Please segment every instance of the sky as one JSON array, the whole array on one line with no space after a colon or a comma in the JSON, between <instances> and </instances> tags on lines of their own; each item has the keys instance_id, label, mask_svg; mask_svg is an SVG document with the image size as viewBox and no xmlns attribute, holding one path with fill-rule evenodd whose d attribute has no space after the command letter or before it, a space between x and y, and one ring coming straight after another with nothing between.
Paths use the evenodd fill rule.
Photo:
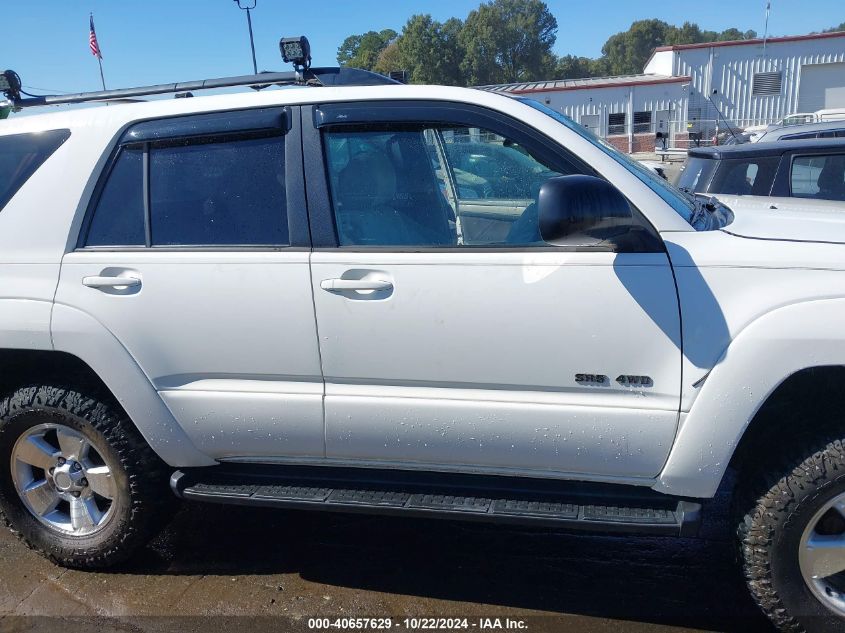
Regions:
<instances>
[{"instance_id":1,"label":"sky","mask_svg":"<svg viewBox=\"0 0 845 633\"><path fill-rule=\"evenodd\" d=\"M49 92L74 92L101 89L97 64L88 47L88 15L93 11L108 89L252 73L252 65L245 12L232 0L4 0L0 20L0 69L11 68L20 74L24 86ZM259 70L287 70L279 56L278 41L281 36L308 35L315 65L336 65L336 50L347 35L386 28L400 31L410 15L428 12L440 21L453 17L465 18L480 0L307 0L299 4L292 0L259 0L252 14ZM766 0L707 0L703 2L646 2L642 0L546 0L559 25L555 53L597 57L608 36L628 28L633 20L656 17L678 26L688 19L707 29L720 30L730 27L763 31ZM772 0L769 35L801 34L829 28L845 21L844 0Z\"/></svg>"}]
</instances>

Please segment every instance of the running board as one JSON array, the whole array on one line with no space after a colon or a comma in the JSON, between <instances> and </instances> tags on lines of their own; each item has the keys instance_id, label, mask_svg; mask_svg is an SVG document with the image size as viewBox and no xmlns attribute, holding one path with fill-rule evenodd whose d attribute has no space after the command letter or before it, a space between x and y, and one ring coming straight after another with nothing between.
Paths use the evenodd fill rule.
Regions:
<instances>
[{"instance_id":1,"label":"running board","mask_svg":"<svg viewBox=\"0 0 845 633\"><path fill-rule=\"evenodd\" d=\"M286 469L279 473L227 472L218 467L187 472L177 471L171 478L171 487L177 496L187 500L239 505L479 521L541 526L599 532L615 532L659 535L694 536L700 522L701 505L694 501L675 498L627 486L606 486L549 481L466 476L450 482L427 479L402 481L396 470L389 473L390 481L385 481L385 472L371 479L358 474L345 480L336 469Z\"/></svg>"}]
</instances>

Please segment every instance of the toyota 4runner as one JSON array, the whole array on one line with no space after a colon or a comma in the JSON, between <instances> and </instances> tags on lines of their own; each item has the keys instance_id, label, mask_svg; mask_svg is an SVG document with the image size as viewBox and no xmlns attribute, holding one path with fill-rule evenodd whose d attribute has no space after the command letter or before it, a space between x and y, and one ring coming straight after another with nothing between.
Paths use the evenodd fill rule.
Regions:
<instances>
[{"instance_id":1,"label":"toyota 4runner","mask_svg":"<svg viewBox=\"0 0 845 633\"><path fill-rule=\"evenodd\" d=\"M845 212L782 217L764 203L733 210L706 196L683 193L540 103L470 89L405 86L363 73L302 68L293 81L277 74L67 97L22 99L9 72L6 92L15 108L236 85L294 83L301 87L74 109L0 120L0 510L8 526L30 546L62 565L95 569L123 561L158 532L178 497L217 503L519 523L568 529L694 536L706 501L732 480L737 539L749 589L764 611L782 630L841 630L845 622Z\"/></svg>"}]
</instances>

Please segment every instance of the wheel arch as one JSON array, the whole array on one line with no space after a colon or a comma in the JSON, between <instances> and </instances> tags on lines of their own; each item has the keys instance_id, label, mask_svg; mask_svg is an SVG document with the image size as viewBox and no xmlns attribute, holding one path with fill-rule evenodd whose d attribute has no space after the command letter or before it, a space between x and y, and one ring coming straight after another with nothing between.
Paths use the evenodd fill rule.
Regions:
<instances>
[{"instance_id":1,"label":"wheel arch","mask_svg":"<svg viewBox=\"0 0 845 633\"><path fill-rule=\"evenodd\" d=\"M689 412L683 418L672 449L654 488L668 493L710 498L717 490L729 465L748 453L763 432L785 432L784 442L797 430L786 421L775 424L772 413L789 401L795 406L821 401L835 395L845 377L845 331L840 326L845 316L845 298L810 301L789 305L767 313L742 330L731 343L719 362L707 376ZM813 386L801 401L795 397L809 386Z\"/></svg>"},{"instance_id":2,"label":"wheel arch","mask_svg":"<svg viewBox=\"0 0 845 633\"><path fill-rule=\"evenodd\" d=\"M107 329L92 317L81 311L67 306L54 305L51 331L54 350L39 350L0 348L0 366L4 369L0 378L0 389L5 396L9 391L28 384L45 384L45 377L57 383L83 389L90 389L111 399L120 406L149 445L166 464L175 467L185 467L215 465L215 461L198 450L178 423L149 380L129 353Z\"/></svg>"}]
</instances>

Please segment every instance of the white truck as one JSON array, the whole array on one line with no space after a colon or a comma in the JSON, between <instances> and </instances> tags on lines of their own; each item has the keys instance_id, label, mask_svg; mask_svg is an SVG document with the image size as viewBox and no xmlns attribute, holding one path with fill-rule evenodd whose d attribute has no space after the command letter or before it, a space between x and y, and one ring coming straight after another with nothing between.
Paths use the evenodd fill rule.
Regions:
<instances>
[{"instance_id":1,"label":"white truck","mask_svg":"<svg viewBox=\"0 0 845 633\"><path fill-rule=\"evenodd\" d=\"M178 497L219 503L506 522L605 532L693 535L716 490L734 480L735 525L747 583L758 604L782 630L835 631L845 626L845 326L845 214L796 220L766 206L733 210L706 196L687 195L537 102L468 89L398 85L360 72L308 69L304 62L296 72L62 97L21 98L15 73L5 72L7 96L16 109L221 86L294 83L286 89L71 109L0 120L0 512L25 543L63 566L97 568L122 562L158 532Z\"/></svg>"}]
</instances>

